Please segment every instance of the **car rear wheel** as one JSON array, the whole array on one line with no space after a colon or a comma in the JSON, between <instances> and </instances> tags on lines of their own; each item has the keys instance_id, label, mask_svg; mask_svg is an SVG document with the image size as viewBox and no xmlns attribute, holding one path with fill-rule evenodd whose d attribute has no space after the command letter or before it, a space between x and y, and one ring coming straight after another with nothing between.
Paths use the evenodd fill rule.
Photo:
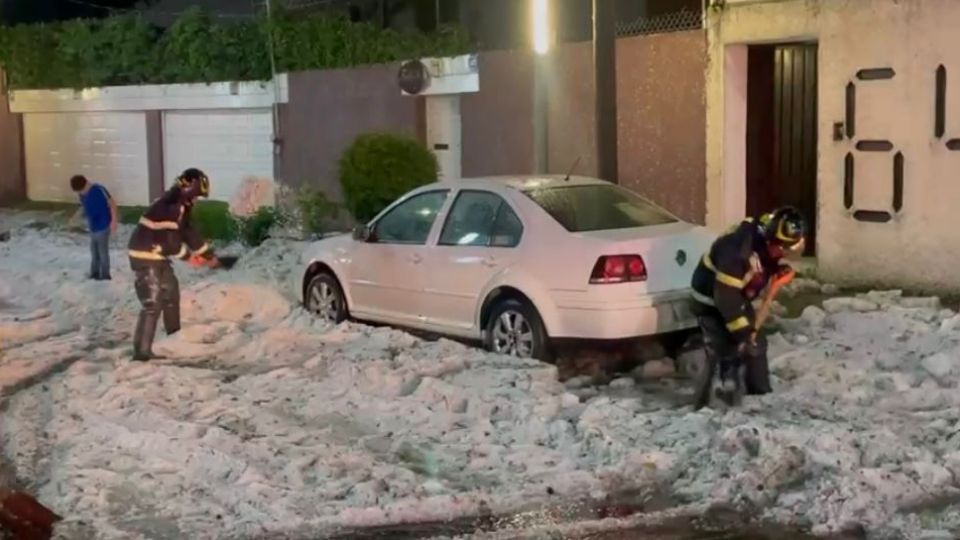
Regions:
<instances>
[{"instance_id":1,"label":"car rear wheel","mask_svg":"<svg viewBox=\"0 0 960 540\"><path fill-rule=\"evenodd\" d=\"M345 296L340 285L334 276L325 272L319 274L312 279L307 288L304 302L306 309L324 321L337 325L347 319L348 314Z\"/></svg>"},{"instance_id":2,"label":"car rear wheel","mask_svg":"<svg viewBox=\"0 0 960 540\"><path fill-rule=\"evenodd\" d=\"M504 299L496 304L487 323L485 338L485 345L488 350L495 353L522 358L532 358L544 361L552 361L552 355L544 325L537 311L530 304L513 299Z\"/></svg>"}]
</instances>

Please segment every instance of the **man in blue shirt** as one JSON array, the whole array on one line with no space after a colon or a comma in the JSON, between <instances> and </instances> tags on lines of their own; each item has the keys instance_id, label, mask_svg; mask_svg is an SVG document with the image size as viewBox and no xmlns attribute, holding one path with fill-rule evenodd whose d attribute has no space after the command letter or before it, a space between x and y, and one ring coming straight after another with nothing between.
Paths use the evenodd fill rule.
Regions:
<instances>
[{"instance_id":1,"label":"man in blue shirt","mask_svg":"<svg viewBox=\"0 0 960 540\"><path fill-rule=\"evenodd\" d=\"M110 194L103 186L89 182L82 174L71 177L70 184L74 192L78 193L82 208L88 222L91 239L91 252L92 258L90 278L96 280L110 280L109 239L111 232L115 232L118 224L117 213L117 206Z\"/></svg>"}]
</instances>

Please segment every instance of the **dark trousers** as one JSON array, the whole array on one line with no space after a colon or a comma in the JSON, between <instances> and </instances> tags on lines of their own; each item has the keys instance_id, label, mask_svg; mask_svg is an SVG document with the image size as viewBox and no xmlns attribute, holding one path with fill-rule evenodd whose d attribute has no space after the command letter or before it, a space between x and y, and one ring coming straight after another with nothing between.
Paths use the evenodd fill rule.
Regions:
<instances>
[{"instance_id":1,"label":"dark trousers","mask_svg":"<svg viewBox=\"0 0 960 540\"><path fill-rule=\"evenodd\" d=\"M98 280L107 280L111 279L109 252L110 229L105 230L91 233L90 238L91 262L90 278Z\"/></svg>"},{"instance_id":2,"label":"dark trousers","mask_svg":"<svg viewBox=\"0 0 960 540\"><path fill-rule=\"evenodd\" d=\"M737 345L719 312L712 308L708 309L704 308L697 312L698 321L703 337L704 348L709 372L701 381L697 393L695 407L699 409L708 405L715 378L719 375L721 381L733 380L739 391L744 385L747 395L761 395L771 392L766 339L762 334L758 334L755 347L749 347L746 353L738 352ZM741 373L743 374L742 387L740 382Z\"/></svg>"},{"instance_id":3,"label":"dark trousers","mask_svg":"<svg viewBox=\"0 0 960 540\"><path fill-rule=\"evenodd\" d=\"M138 360L147 360L153 357L152 346L159 320L162 316L164 327L168 335L174 334L180 330L180 297L179 284L171 264L166 261L146 261L131 259L131 267L134 272L136 293L142 307L139 316L134 336L134 358Z\"/></svg>"}]
</instances>

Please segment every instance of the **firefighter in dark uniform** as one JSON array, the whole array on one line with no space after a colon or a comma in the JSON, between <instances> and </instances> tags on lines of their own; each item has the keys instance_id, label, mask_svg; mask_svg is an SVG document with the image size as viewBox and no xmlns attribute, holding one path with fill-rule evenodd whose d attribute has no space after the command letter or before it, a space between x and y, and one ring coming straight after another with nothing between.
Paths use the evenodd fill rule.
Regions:
<instances>
[{"instance_id":1,"label":"firefighter in dark uniform","mask_svg":"<svg viewBox=\"0 0 960 540\"><path fill-rule=\"evenodd\" d=\"M748 218L716 240L695 269L692 280L694 307L702 333L709 371L699 390L695 407L701 408L709 404L710 394L719 373L717 396L732 405L738 395L739 375L743 369L746 394L761 395L771 392L765 340L757 327L752 302L771 281L788 275L793 271L783 258L788 252L801 253L805 242L806 223L801 213L793 207L783 207L756 220Z\"/></svg>"},{"instance_id":2,"label":"firefighter in dark uniform","mask_svg":"<svg viewBox=\"0 0 960 540\"><path fill-rule=\"evenodd\" d=\"M193 168L185 171L176 179L176 185L155 201L141 218L128 244L130 264L135 276L135 287L137 296L142 306L134 334L134 361L146 361L157 357L151 349L161 314L167 335L172 335L180 330L180 298L179 283L172 267L171 259L182 259L195 266L217 267L218 262L210 246L191 225L191 210L198 197L209 197L209 178L201 171Z\"/></svg>"}]
</instances>

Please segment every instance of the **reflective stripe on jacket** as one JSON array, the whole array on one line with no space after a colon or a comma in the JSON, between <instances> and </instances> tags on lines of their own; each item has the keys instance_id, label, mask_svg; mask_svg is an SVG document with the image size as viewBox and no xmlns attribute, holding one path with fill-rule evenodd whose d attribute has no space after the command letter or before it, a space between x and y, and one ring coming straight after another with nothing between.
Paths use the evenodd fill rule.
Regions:
<instances>
[{"instance_id":1,"label":"reflective stripe on jacket","mask_svg":"<svg viewBox=\"0 0 960 540\"><path fill-rule=\"evenodd\" d=\"M131 258L150 261L162 261L174 258L185 259L192 255L211 255L210 247L193 227L191 221L191 206L181 203L179 188L175 187L168 191L151 205L140 219L128 245L128 253Z\"/></svg>"}]
</instances>

